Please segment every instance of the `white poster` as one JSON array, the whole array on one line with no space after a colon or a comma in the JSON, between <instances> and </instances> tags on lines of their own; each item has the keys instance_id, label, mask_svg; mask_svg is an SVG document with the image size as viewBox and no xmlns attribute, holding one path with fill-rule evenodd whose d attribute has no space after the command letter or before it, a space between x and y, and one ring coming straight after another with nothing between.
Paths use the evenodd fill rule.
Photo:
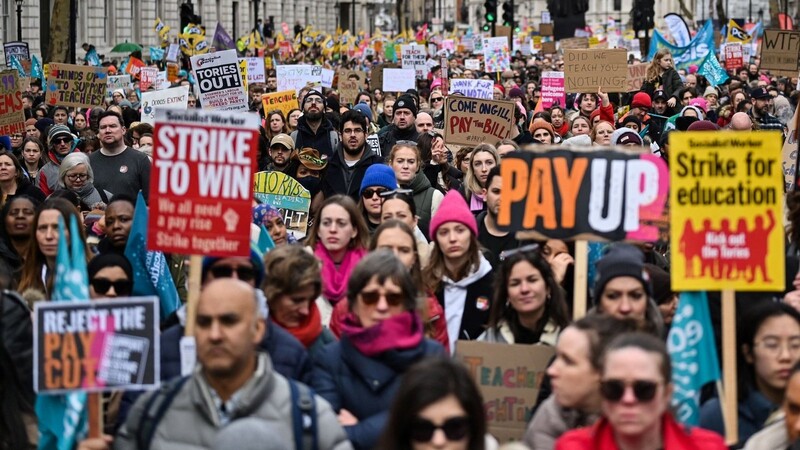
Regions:
<instances>
[{"instance_id":1,"label":"white poster","mask_svg":"<svg viewBox=\"0 0 800 450\"><path fill-rule=\"evenodd\" d=\"M203 109L211 110L244 111L249 111L248 98L238 66L237 50L225 50L225 51L193 56L191 58L191 63L199 94L201 104Z\"/></svg>"},{"instance_id":2,"label":"white poster","mask_svg":"<svg viewBox=\"0 0 800 450\"><path fill-rule=\"evenodd\" d=\"M415 88L415 69L405 69L383 68L383 90L386 92L406 92L407 90Z\"/></svg>"},{"instance_id":3,"label":"white poster","mask_svg":"<svg viewBox=\"0 0 800 450\"><path fill-rule=\"evenodd\" d=\"M449 82L449 93L461 95L468 97L484 99L493 99L493 80L473 79L451 79Z\"/></svg>"},{"instance_id":4,"label":"white poster","mask_svg":"<svg viewBox=\"0 0 800 450\"><path fill-rule=\"evenodd\" d=\"M299 93L299 90L309 84L316 86L320 85L322 81L322 67L309 65L279 65L276 67L277 85L277 91L281 91L293 89Z\"/></svg>"},{"instance_id":5,"label":"white poster","mask_svg":"<svg viewBox=\"0 0 800 450\"><path fill-rule=\"evenodd\" d=\"M188 103L189 86L180 86L178 87L155 91L142 92L142 100L141 121L149 124L154 125L155 113L155 109L187 109Z\"/></svg>"},{"instance_id":6,"label":"white poster","mask_svg":"<svg viewBox=\"0 0 800 450\"><path fill-rule=\"evenodd\" d=\"M264 61L262 58L254 57L248 57L246 58L239 58L239 61L246 60L247 62L247 83L266 83L266 77L265 72Z\"/></svg>"},{"instance_id":7,"label":"white poster","mask_svg":"<svg viewBox=\"0 0 800 450\"><path fill-rule=\"evenodd\" d=\"M401 53L402 69L415 69L417 78L421 79L427 76L429 69L426 65L427 53L425 46L416 44L411 44L407 45L401 45Z\"/></svg>"}]
</instances>

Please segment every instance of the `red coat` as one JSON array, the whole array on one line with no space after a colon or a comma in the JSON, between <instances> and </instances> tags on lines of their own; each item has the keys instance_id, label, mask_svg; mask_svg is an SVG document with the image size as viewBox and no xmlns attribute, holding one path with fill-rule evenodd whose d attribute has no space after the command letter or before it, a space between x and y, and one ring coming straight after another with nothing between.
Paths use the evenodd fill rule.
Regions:
<instances>
[{"instance_id":1,"label":"red coat","mask_svg":"<svg viewBox=\"0 0 800 450\"><path fill-rule=\"evenodd\" d=\"M713 432L695 427L689 428L675 421L671 414L667 413L663 417L662 430L664 438L662 449L667 450L728 450L721 436ZM570 431L562 435L556 443L555 450L618 450L613 434L613 428L607 419L603 418L592 426Z\"/></svg>"}]
</instances>

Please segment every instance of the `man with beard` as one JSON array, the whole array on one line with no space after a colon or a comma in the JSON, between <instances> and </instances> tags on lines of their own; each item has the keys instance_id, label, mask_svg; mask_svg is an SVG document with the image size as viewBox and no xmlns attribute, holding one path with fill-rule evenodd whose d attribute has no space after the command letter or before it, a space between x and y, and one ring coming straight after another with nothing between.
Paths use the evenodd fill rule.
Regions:
<instances>
[{"instance_id":1,"label":"man with beard","mask_svg":"<svg viewBox=\"0 0 800 450\"><path fill-rule=\"evenodd\" d=\"M348 195L358 202L358 195L362 180L367 169L370 165L382 162L380 157L370 150L366 144L367 119L361 112L349 110L342 115L341 126L342 141L328 164L328 169L322 180L320 195L326 198L336 194ZM410 125L413 127L413 120Z\"/></svg>"},{"instance_id":2,"label":"man with beard","mask_svg":"<svg viewBox=\"0 0 800 450\"><path fill-rule=\"evenodd\" d=\"M416 142L419 136L416 126L415 121L417 113L417 106L413 98L409 95L402 95L394 105L393 123L379 133L379 137L382 153L384 155L388 155L395 144L399 141L411 141Z\"/></svg>"},{"instance_id":3,"label":"man with beard","mask_svg":"<svg viewBox=\"0 0 800 450\"><path fill-rule=\"evenodd\" d=\"M293 155L294 143L292 139L289 135L282 133L275 135L270 143L269 154L272 162L268 166L267 170L285 172Z\"/></svg>"},{"instance_id":4,"label":"man with beard","mask_svg":"<svg viewBox=\"0 0 800 450\"><path fill-rule=\"evenodd\" d=\"M326 104L325 98L318 90L311 90L302 98L302 108L303 114L298 120L297 129L290 135L295 144L294 148L298 150L308 147L318 150L321 155L325 155L330 158L333 156L339 142L339 137L332 124L324 115Z\"/></svg>"},{"instance_id":5,"label":"man with beard","mask_svg":"<svg viewBox=\"0 0 800 450\"><path fill-rule=\"evenodd\" d=\"M123 138L126 131L122 117L113 111L105 111L99 117L99 131L102 148L98 151L93 152L89 157L94 174L94 185L99 191L103 189L115 195L124 194L131 198L136 198L140 190L146 200L149 193L151 164L146 155L126 145Z\"/></svg>"},{"instance_id":6,"label":"man with beard","mask_svg":"<svg viewBox=\"0 0 800 450\"><path fill-rule=\"evenodd\" d=\"M752 117L753 121L758 123L761 130L772 130L783 131L784 126L779 119L768 112L769 108L769 101L771 97L767 89L762 87L760 87L753 90L751 94L753 105L750 111L750 116Z\"/></svg>"},{"instance_id":7,"label":"man with beard","mask_svg":"<svg viewBox=\"0 0 800 450\"><path fill-rule=\"evenodd\" d=\"M667 104L668 97L664 90L658 90L654 92L649 113L650 119L650 125L648 129L648 134L650 137L652 142L660 142L661 137L663 130L668 118L674 115L674 111Z\"/></svg>"},{"instance_id":8,"label":"man with beard","mask_svg":"<svg viewBox=\"0 0 800 450\"><path fill-rule=\"evenodd\" d=\"M499 212L502 181L500 174L500 166L495 166L490 171L487 177L485 195L487 206L486 210L480 213L476 218L478 225L478 240L481 246L487 250L484 254L492 265L494 267L498 267L500 253L506 250L517 248L520 244L513 233L500 231L497 226L497 216Z\"/></svg>"}]
</instances>

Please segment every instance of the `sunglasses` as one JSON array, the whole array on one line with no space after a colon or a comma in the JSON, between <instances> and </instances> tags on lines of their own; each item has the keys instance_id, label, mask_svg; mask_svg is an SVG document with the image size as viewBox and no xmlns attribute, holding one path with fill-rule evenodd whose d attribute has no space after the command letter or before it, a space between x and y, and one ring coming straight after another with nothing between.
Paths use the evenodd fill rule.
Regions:
<instances>
[{"instance_id":1,"label":"sunglasses","mask_svg":"<svg viewBox=\"0 0 800 450\"><path fill-rule=\"evenodd\" d=\"M216 278L232 278L234 271L237 275L237 278L242 281L247 282L251 281L255 279L255 270L251 267L234 267L222 265L217 266L212 266L210 269L211 274Z\"/></svg>"},{"instance_id":2,"label":"sunglasses","mask_svg":"<svg viewBox=\"0 0 800 450\"><path fill-rule=\"evenodd\" d=\"M600 392L602 397L606 400L613 402L617 402L621 400L625 393L627 385L623 380L613 379L605 380L600 383ZM630 385L638 402L649 402L655 397L659 383L646 380L636 380Z\"/></svg>"},{"instance_id":3,"label":"sunglasses","mask_svg":"<svg viewBox=\"0 0 800 450\"><path fill-rule=\"evenodd\" d=\"M440 97L436 98L431 98L431 102L438 102L443 101L443 97Z\"/></svg>"},{"instance_id":4,"label":"sunglasses","mask_svg":"<svg viewBox=\"0 0 800 450\"><path fill-rule=\"evenodd\" d=\"M365 305L371 306L375 304L379 301L382 295L386 299L387 303L391 306L396 306L401 305L404 301L405 297L400 293L390 293L382 294L377 291L362 291L360 294L361 298Z\"/></svg>"},{"instance_id":5,"label":"sunglasses","mask_svg":"<svg viewBox=\"0 0 800 450\"><path fill-rule=\"evenodd\" d=\"M434 425L432 422L425 419L418 418L412 423L410 436L413 441L418 442L430 442L436 430L442 430L448 441L457 441L467 437L469 430L469 422L467 417L455 417L447 420L440 426Z\"/></svg>"},{"instance_id":6,"label":"sunglasses","mask_svg":"<svg viewBox=\"0 0 800 450\"><path fill-rule=\"evenodd\" d=\"M95 278L91 280L91 284L97 294L104 295L108 292L111 287L113 286L115 293L120 296L127 296L131 294L132 288L132 282L128 280L118 280L112 281L105 278Z\"/></svg>"},{"instance_id":7,"label":"sunglasses","mask_svg":"<svg viewBox=\"0 0 800 450\"><path fill-rule=\"evenodd\" d=\"M72 139L68 137L58 137L53 139L53 142L56 144L71 143L72 141Z\"/></svg>"},{"instance_id":8,"label":"sunglasses","mask_svg":"<svg viewBox=\"0 0 800 450\"><path fill-rule=\"evenodd\" d=\"M385 191L386 193L386 189L382 188L366 188L362 193L362 197L365 199L369 199L373 197L375 195L381 196Z\"/></svg>"}]
</instances>

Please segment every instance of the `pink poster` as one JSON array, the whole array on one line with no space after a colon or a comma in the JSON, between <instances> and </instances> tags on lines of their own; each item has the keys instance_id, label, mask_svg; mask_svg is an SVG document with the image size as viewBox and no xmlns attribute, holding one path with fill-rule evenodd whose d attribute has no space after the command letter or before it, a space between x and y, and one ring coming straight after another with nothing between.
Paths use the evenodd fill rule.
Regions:
<instances>
[{"instance_id":1,"label":"pink poster","mask_svg":"<svg viewBox=\"0 0 800 450\"><path fill-rule=\"evenodd\" d=\"M563 72L550 71L548 72L543 72L541 80L541 102L544 109L550 108L552 105L557 104L565 108L565 81Z\"/></svg>"}]
</instances>

